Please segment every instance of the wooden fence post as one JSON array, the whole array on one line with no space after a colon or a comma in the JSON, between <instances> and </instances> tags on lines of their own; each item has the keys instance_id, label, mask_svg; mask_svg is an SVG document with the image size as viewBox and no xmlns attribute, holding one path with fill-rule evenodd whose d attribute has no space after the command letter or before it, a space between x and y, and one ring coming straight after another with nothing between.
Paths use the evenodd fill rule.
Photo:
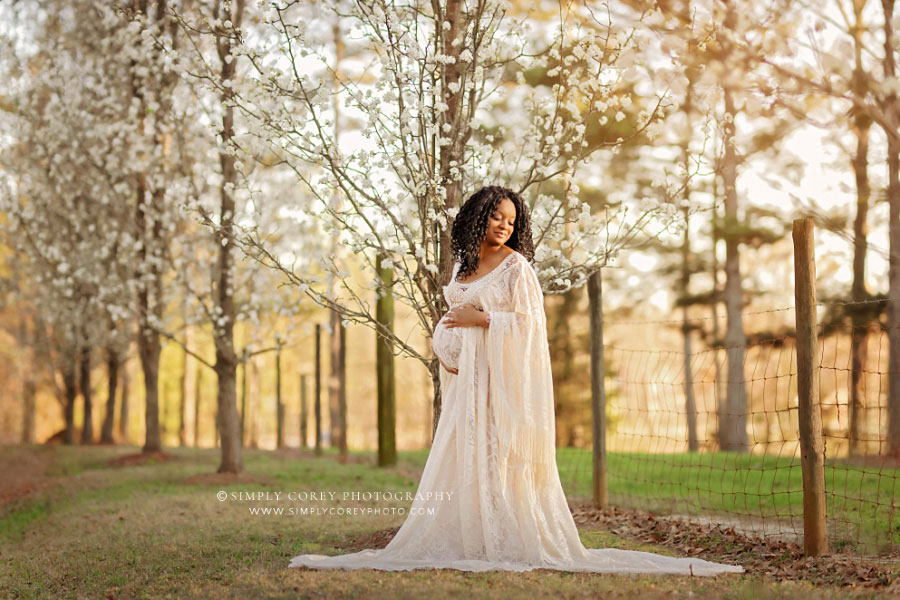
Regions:
<instances>
[{"instance_id":1,"label":"wooden fence post","mask_svg":"<svg viewBox=\"0 0 900 600\"><path fill-rule=\"evenodd\" d=\"M603 350L602 272L598 270L588 277L588 289L590 328L591 366L591 386L593 453L593 501L596 508L604 508L608 506L607 458L606 436L607 432L605 381L605 364Z\"/></svg>"},{"instance_id":2,"label":"wooden fence post","mask_svg":"<svg viewBox=\"0 0 900 600\"><path fill-rule=\"evenodd\" d=\"M798 370L798 410L803 490L804 532L804 546L807 557L828 553L826 521L824 462L824 447L819 392L815 274L813 219L806 218L794 220L792 233L794 249L796 337L796 346Z\"/></svg>"}]
</instances>

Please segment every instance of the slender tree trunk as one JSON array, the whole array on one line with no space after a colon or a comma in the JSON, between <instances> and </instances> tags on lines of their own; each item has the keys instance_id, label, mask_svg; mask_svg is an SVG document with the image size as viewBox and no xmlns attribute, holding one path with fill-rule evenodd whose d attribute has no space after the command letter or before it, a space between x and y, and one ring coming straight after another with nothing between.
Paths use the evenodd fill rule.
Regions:
<instances>
[{"instance_id":1,"label":"slender tree trunk","mask_svg":"<svg viewBox=\"0 0 900 600\"><path fill-rule=\"evenodd\" d=\"M396 439L395 372L394 354L389 340L376 330L376 349L377 395L378 462L378 466L390 466L397 464ZM394 330L394 300L392 291L393 269L382 268L382 256L378 255L375 271L379 278L378 295L376 303L376 319L379 325L390 331Z\"/></svg>"},{"instance_id":2,"label":"slender tree trunk","mask_svg":"<svg viewBox=\"0 0 900 600\"><path fill-rule=\"evenodd\" d=\"M696 453L699 449L697 426L697 412L693 386L691 332L687 299L690 297L691 266L690 225L691 190L690 179L691 170L690 141L693 135L692 122L693 70L688 70L689 83L682 109L687 119L687 133L682 149L683 161L685 172L684 193L685 204L683 210L685 228L682 242L681 287L682 296L685 300L682 306L682 326L684 361L685 410L688 438L688 450ZM689 22L690 1L685 4L687 12L682 18Z\"/></svg>"},{"instance_id":3,"label":"slender tree trunk","mask_svg":"<svg viewBox=\"0 0 900 600\"><path fill-rule=\"evenodd\" d=\"M80 371L79 386L83 397L84 415L84 421L82 431L81 441L83 445L89 445L94 443L93 428L92 397L91 384L91 348L86 346L82 348L80 359Z\"/></svg>"},{"instance_id":4,"label":"slender tree trunk","mask_svg":"<svg viewBox=\"0 0 900 600\"><path fill-rule=\"evenodd\" d=\"M248 405L250 429L250 436L249 447L255 449L259 447L258 436L258 408L260 404L260 380L258 366L255 360L250 359L251 393Z\"/></svg>"},{"instance_id":5,"label":"slender tree trunk","mask_svg":"<svg viewBox=\"0 0 900 600\"><path fill-rule=\"evenodd\" d=\"M128 445L131 441L129 436L128 425L130 415L129 406L130 380L130 375L128 369L128 364L126 359L121 368L122 380L122 389L120 401L119 422L119 436L122 443Z\"/></svg>"},{"instance_id":6,"label":"slender tree trunk","mask_svg":"<svg viewBox=\"0 0 900 600\"><path fill-rule=\"evenodd\" d=\"M161 210L164 190L159 187L151 190L148 185L148 174L141 172L137 174L135 222L136 234L139 246L135 276L139 283L137 296L138 312L138 328L137 343L144 376L145 396L145 441L142 452L161 451L161 442L159 416L159 360L161 345L159 337L152 325L152 317L161 318L161 277L158 257L162 228L161 219L157 213ZM140 112L139 136L146 136L144 116L147 112L146 98L137 79L132 79L132 96L140 102ZM134 0L133 6L135 13L148 21L152 20L147 0ZM162 140L159 132L153 131L154 144L160 145ZM164 10L159 9L156 16L161 22L165 17ZM157 115L162 114L163 110L156 110Z\"/></svg>"},{"instance_id":7,"label":"slender tree trunk","mask_svg":"<svg viewBox=\"0 0 900 600\"><path fill-rule=\"evenodd\" d=\"M684 359L685 413L688 437L688 450L696 453L699 449L697 426L697 412L693 386L691 335L692 330L689 319L688 304L684 303L682 307L682 327ZM689 208L685 207L683 211L685 219L685 228L682 247L682 273L681 282L683 298L689 297L690 272Z\"/></svg>"},{"instance_id":8,"label":"slender tree trunk","mask_svg":"<svg viewBox=\"0 0 900 600\"><path fill-rule=\"evenodd\" d=\"M188 352L182 351L181 372L179 383L179 420L178 433L179 445L183 447L187 446L187 432L186 432L188 383L187 375L188 369ZM187 345L189 341L189 332L190 328L186 326L185 331L185 344Z\"/></svg>"},{"instance_id":9,"label":"slender tree trunk","mask_svg":"<svg viewBox=\"0 0 900 600\"><path fill-rule=\"evenodd\" d=\"M22 392L23 392L22 436L21 440L23 444L34 444L36 439L35 422L36 398L36 382L29 368L29 370L24 379Z\"/></svg>"},{"instance_id":10,"label":"slender tree trunk","mask_svg":"<svg viewBox=\"0 0 900 600\"><path fill-rule=\"evenodd\" d=\"M338 402L338 413L340 420L339 427L340 437L338 441L339 455L339 461L344 464L348 459L347 415L346 378L346 327L341 326L339 330L339 350L338 359L339 363L338 380L339 389Z\"/></svg>"},{"instance_id":11,"label":"slender tree trunk","mask_svg":"<svg viewBox=\"0 0 900 600\"><path fill-rule=\"evenodd\" d=\"M439 371L441 367L437 358L435 358L430 362L428 367L432 382L433 389L439 394L441 393L440 380L440 373ZM430 437L427 441L429 448L434 439L439 419L439 413L436 417L434 412L432 413L431 432ZM439 401L434 401L432 405L434 411L440 412L441 406Z\"/></svg>"},{"instance_id":12,"label":"slender tree trunk","mask_svg":"<svg viewBox=\"0 0 900 600\"><path fill-rule=\"evenodd\" d=\"M556 424L556 444L561 447L571 447L576 444L577 430L580 426L583 416L576 403L576 397L582 384L576 379L577 375L574 360L576 353L571 335L570 320L577 310L582 290L574 289L560 295L560 301L553 313L552 324L552 335L554 352L552 358ZM574 389L577 394L571 394Z\"/></svg>"},{"instance_id":13,"label":"slender tree trunk","mask_svg":"<svg viewBox=\"0 0 900 600\"><path fill-rule=\"evenodd\" d=\"M240 436L242 447L246 442L245 433L246 429L247 403L247 360L246 356L242 356L240 363L241 371L241 408L240 431Z\"/></svg>"},{"instance_id":14,"label":"slender tree trunk","mask_svg":"<svg viewBox=\"0 0 900 600\"><path fill-rule=\"evenodd\" d=\"M445 190L445 206L449 208L459 206L462 200L461 181L451 176L451 170L455 164L462 164L461 158L468 135L463 131L458 131L453 145L444 147L440 153L440 177ZM440 22L449 23L449 28L440 31L436 50L448 57L458 58L462 51L464 45L452 43L464 33L463 0L447 0ZM464 90L461 85L457 92L452 91L451 86L459 85L462 71L459 60L446 63L443 68L444 84L442 88L445 103L448 109L442 113L443 122L454 128L459 128L464 121L461 117ZM452 272L453 262L450 245L450 230L447 228L440 231L438 237L440 250L439 259L439 271L445 274L445 284ZM438 421L440 409L440 398L436 397L434 421ZM440 318L438 314L435 323Z\"/></svg>"},{"instance_id":15,"label":"slender tree trunk","mask_svg":"<svg viewBox=\"0 0 900 600\"><path fill-rule=\"evenodd\" d=\"M75 356L67 356L65 360L62 373L64 386L65 400L64 414L65 420L64 444L71 445L75 443L75 433L74 412L77 395L77 381L75 360Z\"/></svg>"},{"instance_id":16,"label":"slender tree trunk","mask_svg":"<svg viewBox=\"0 0 900 600\"><path fill-rule=\"evenodd\" d=\"M151 209L145 174L141 173L138 177L137 206L135 214L136 227L141 244L139 245L136 277L139 282L138 295L138 325L137 342L141 364L144 375L145 401L145 441L142 452L152 452L161 450L161 440L159 426L159 361L161 346L159 337L151 325L151 314L158 312L154 305L158 303L158 299L151 299L150 291L158 275L157 268L148 257L148 247L153 245L152 238L147 233L146 215Z\"/></svg>"},{"instance_id":17,"label":"slender tree trunk","mask_svg":"<svg viewBox=\"0 0 900 600\"><path fill-rule=\"evenodd\" d=\"M857 192L857 202L854 229L853 279L850 298L855 302L862 302L869 298L865 280L865 267L867 255L867 217L871 192L868 174L868 152L871 118L860 110L853 118L851 125L857 141L856 152L852 162ZM852 329L851 334L851 382L849 404L849 424L848 439L850 456L864 452L860 436L865 420L865 404L864 371L867 357L868 323L870 315L863 305L851 306ZM855 67L853 78L853 94L862 99L866 92L866 76L862 61L862 17L865 1L854 0L853 4L855 20L852 33L854 39Z\"/></svg>"},{"instance_id":18,"label":"slender tree trunk","mask_svg":"<svg viewBox=\"0 0 900 600\"><path fill-rule=\"evenodd\" d=\"M218 402L217 402L215 418L215 435L214 446L217 448L221 448L220 436L221 432L221 413L218 407ZM218 391L216 396L218 399Z\"/></svg>"},{"instance_id":19,"label":"slender tree trunk","mask_svg":"<svg viewBox=\"0 0 900 600\"><path fill-rule=\"evenodd\" d=\"M200 424L201 404L202 394L203 376L204 370L202 365L198 365L196 370L194 394L194 447L199 447L200 431Z\"/></svg>"},{"instance_id":20,"label":"slender tree trunk","mask_svg":"<svg viewBox=\"0 0 900 600\"><path fill-rule=\"evenodd\" d=\"M887 154L888 180L887 194L889 221L889 290L887 308L889 357L888 362L888 390L887 409L888 415L887 448L889 456L900 460L900 144L897 140L897 136L889 133ZM885 79L896 77L895 50L895 41L893 29L894 0L882 0L884 19L884 44L885 54L883 60ZM885 102L894 118L900 118L900 103L897 95L893 92Z\"/></svg>"},{"instance_id":21,"label":"slender tree trunk","mask_svg":"<svg viewBox=\"0 0 900 600\"><path fill-rule=\"evenodd\" d=\"M276 373L276 406L277 428L276 436L277 440L277 448L281 449L285 447L284 434L285 409L282 397L282 379L281 342L280 338L277 342L275 361Z\"/></svg>"},{"instance_id":22,"label":"slender tree trunk","mask_svg":"<svg viewBox=\"0 0 900 600\"><path fill-rule=\"evenodd\" d=\"M340 440L341 436L340 427L341 418L339 413L340 409L340 360L341 316L337 310L331 310L329 314L329 327L330 331L329 342L329 355L330 371L328 379L329 435L331 448L340 447ZM332 289L333 293L337 290L334 283Z\"/></svg>"},{"instance_id":23,"label":"slender tree trunk","mask_svg":"<svg viewBox=\"0 0 900 600\"><path fill-rule=\"evenodd\" d=\"M36 435L35 427L36 389L34 370L35 361L37 356L36 348L36 339L29 340L26 320L23 316L20 322L18 339L20 347L24 349L30 348L30 352L24 353L19 363L20 378L22 382L22 425L21 440L23 444L34 444Z\"/></svg>"},{"instance_id":24,"label":"slender tree trunk","mask_svg":"<svg viewBox=\"0 0 900 600\"><path fill-rule=\"evenodd\" d=\"M341 357L345 354L343 343L345 336L340 309L332 309L330 315L330 374L328 382L329 398L329 424L330 446L338 448L340 462L346 462L346 414L342 412L346 399L344 385L345 380L344 365ZM344 42L339 20L334 21L332 31L335 54L333 87L334 91L332 109L334 115L333 134L335 146L339 142L341 130L341 107L337 91L340 89L342 76L342 62L344 54ZM339 256L341 247L339 238L336 233L331 240L332 258L336 266L340 264ZM332 272L330 278L330 293L332 300L338 296L339 280ZM334 199L335 210L340 210L342 206L342 197L336 192Z\"/></svg>"},{"instance_id":25,"label":"slender tree trunk","mask_svg":"<svg viewBox=\"0 0 900 600\"><path fill-rule=\"evenodd\" d=\"M238 0L232 4L217 2L215 16L225 22L231 21L233 26L217 37L217 47L221 65L221 80L224 84L221 99L224 109L222 125L220 160L222 179L220 191L220 219L221 227L216 233L217 246L219 250L218 277L216 288L219 322L214 324L216 356L215 370L217 375L217 414L221 443L221 462L217 472L239 473L243 470L236 398L236 355L234 347L234 332L235 310L233 296L233 283L234 267L233 262L234 240L233 223L235 211L233 188L237 181L234 156L230 152L234 129L234 110L232 104L234 94L230 85L235 76L236 60L232 53L235 31L241 27L244 4L243 0Z\"/></svg>"},{"instance_id":26,"label":"slender tree trunk","mask_svg":"<svg viewBox=\"0 0 900 600\"><path fill-rule=\"evenodd\" d=\"M308 447L307 439L308 429L307 389L307 375L303 373L300 377L300 416L299 414L300 426L300 448L304 449Z\"/></svg>"},{"instance_id":27,"label":"slender tree trunk","mask_svg":"<svg viewBox=\"0 0 900 600\"><path fill-rule=\"evenodd\" d=\"M432 209L443 210L460 206L462 202L461 180L452 176L452 168L464 163L463 154L471 132L462 113L465 89L461 84L461 70L459 58L465 45L453 42L465 34L466 24L463 13L464 4L462 0L447 0L446 3L433 3L437 10L444 8L444 13L438 15L438 22L448 23L450 28L438 30L434 52L456 59L444 64L439 75L443 78L442 92L448 109L442 112L442 126L450 125L453 143L440 149L439 161L441 182L445 198L437 198L437 206L420 206L421 212ZM438 266L441 279L434 284L429 284L429 290L434 300L431 304L432 330L441 318L445 306L442 294L442 286L449 282L454 262L451 250L450 227L441 227L439 223L435 223L431 234L437 245ZM431 361L429 368L433 384L432 441L436 431L442 409L441 405L440 366L437 359ZM456 93L451 89L458 86Z\"/></svg>"},{"instance_id":28,"label":"slender tree trunk","mask_svg":"<svg viewBox=\"0 0 900 600\"><path fill-rule=\"evenodd\" d=\"M865 283L865 268L867 249L867 218L870 189L867 172L867 160L869 124L858 116L856 123L857 151L853 162L857 191L857 207L854 225L853 279L851 297L854 302L864 302L869 296ZM854 456L864 450L861 446L861 430L865 420L865 404L864 373L867 358L868 322L871 317L863 304L851 308L852 327L851 338L851 381L849 405L849 453Z\"/></svg>"},{"instance_id":29,"label":"slender tree trunk","mask_svg":"<svg viewBox=\"0 0 900 600\"><path fill-rule=\"evenodd\" d=\"M163 385L163 389L160 401L161 416L160 425L160 431L161 441L164 441L169 431L168 427L171 420L171 414L172 404L171 400L172 384L171 380L167 379Z\"/></svg>"},{"instance_id":30,"label":"slender tree trunk","mask_svg":"<svg viewBox=\"0 0 900 600\"><path fill-rule=\"evenodd\" d=\"M139 351L144 374L145 390L145 422L146 432L145 443L141 451L147 453L161 450L161 442L159 412L159 398L158 394L159 380L159 366L160 344L157 334L147 330L147 332L139 334Z\"/></svg>"},{"instance_id":31,"label":"slender tree trunk","mask_svg":"<svg viewBox=\"0 0 900 600\"><path fill-rule=\"evenodd\" d=\"M724 122L724 138L723 181L725 194L726 256L725 268L726 280L724 292L727 316L726 331L724 339L728 364L725 423L720 423L720 435L723 450L747 451L747 433L746 429L747 413L744 366L744 359L746 340L742 319L743 306L739 248L739 240L736 232L738 220L736 180L737 176L737 158L734 146L735 127L734 118L736 113L731 92L726 88L724 92L726 113L732 117Z\"/></svg>"},{"instance_id":32,"label":"slender tree trunk","mask_svg":"<svg viewBox=\"0 0 900 600\"><path fill-rule=\"evenodd\" d=\"M345 371L346 367L344 359L345 353L346 328L342 325L342 318L338 310L331 310L330 315L330 374L328 383L329 391L329 418L330 446L338 448L339 452L339 462L344 463L347 457L346 422L346 391L345 387L346 375Z\"/></svg>"},{"instance_id":33,"label":"slender tree trunk","mask_svg":"<svg viewBox=\"0 0 900 600\"><path fill-rule=\"evenodd\" d=\"M715 382L714 388L715 392L717 421L719 425L717 434L720 450L723 442L721 438L722 432L722 425L725 421L725 404L726 396L722 390L722 367L719 350L722 345L719 323L718 310L720 300L719 285L719 265L717 251L719 237L716 232L719 224L718 210L716 204L719 198L717 187L718 178L714 178L713 184L714 188L714 201L712 214L713 224L712 230L711 275L712 282L711 307L713 348L714 354Z\"/></svg>"},{"instance_id":34,"label":"slender tree trunk","mask_svg":"<svg viewBox=\"0 0 900 600\"><path fill-rule=\"evenodd\" d=\"M322 445L321 394L322 380L321 357L321 325L316 322L315 329L315 392L314 405L315 427L315 454L318 456L322 454Z\"/></svg>"},{"instance_id":35,"label":"slender tree trunk","mask_svg":"<svg viewBox=\"0 0 900 600\"><path fill-rule=\"evenodd\" d=\"M116 397L118 385L119 372L120 368L119 363L119 355L115 348L111 346L107 348L107 398L104 419L101 434L101 444L114 444L115 442L113 435L114 429Z\"/></svg>"}]
</instances>

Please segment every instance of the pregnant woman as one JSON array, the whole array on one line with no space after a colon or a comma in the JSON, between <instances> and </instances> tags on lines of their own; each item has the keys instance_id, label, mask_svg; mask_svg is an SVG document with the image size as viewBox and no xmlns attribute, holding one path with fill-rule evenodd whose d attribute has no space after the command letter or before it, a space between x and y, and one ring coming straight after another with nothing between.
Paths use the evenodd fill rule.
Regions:
<instances>
[{"instance_id":1,"label":"pregnant woman","mask_svg":"<svg viewBox=\"0 0 900 600\"><path fill-rule=\"evenodd\" d=\"M339 556L303 555L293 558L289 566L328 569L355 569L406 570L422 568L449 568L468 571L550 569L604 573L662 573L708 575L744 570L738 566L617 549L587 549L582 545L561 485L555 459L555 419L551 372L542 290L532 264L533 246L528 208L515 191L491 185L478 191L467 200L453 223L451 238L456 263L444 294L450 308L433 332L433 348L441 363L442 410L431 449L409 515L389 544L384 549L369 549Z\"/></svg>"}]
</instances>

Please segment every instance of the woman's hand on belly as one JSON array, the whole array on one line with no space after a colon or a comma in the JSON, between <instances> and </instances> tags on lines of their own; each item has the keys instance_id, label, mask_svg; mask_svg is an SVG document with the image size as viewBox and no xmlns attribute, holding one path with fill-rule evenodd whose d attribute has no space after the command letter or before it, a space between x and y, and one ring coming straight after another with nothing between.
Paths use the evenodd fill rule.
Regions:
<instances>
[{"instance_id":1,"label":"woman's hand on belly","mask_svg":"<svg viewBox=\"0 0 900 600\"><path fill-rule=\"evenodd\" d=\"M439 359L440 364L444 367L444 369L453 374L458 374L458 369L452 369L448 367Z\"/></svg>"},{"instance_id":2,"label":"woman's hand on belly","mask_svg":"<svg viewBox=\"0 0 900 600\"><path fill-rule=\"evenodd\" d=\"M467 303L455 307L450 310L444 318L444 326L451 328L458 327L477 326L486 327L486 313L472 305L474 304Z\"/></svg>"}]
</instances>

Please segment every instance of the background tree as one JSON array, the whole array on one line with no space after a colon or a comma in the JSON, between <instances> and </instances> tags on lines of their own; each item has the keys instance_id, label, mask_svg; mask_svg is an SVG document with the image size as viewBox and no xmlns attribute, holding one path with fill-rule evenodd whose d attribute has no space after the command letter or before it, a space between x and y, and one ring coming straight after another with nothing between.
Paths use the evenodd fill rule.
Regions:
<instances>
[{"instance_id":1,"label":"background tree","mask_svg":"<svg viewBox=\"0 0 900 600\"><path fill-rule=\"evenodd\" d=\"M355 68L343 62L343 70L366 69L371 81L350 75L337 81L344 116L361 119L361 146L352 151L333 144L334 107L332 62L308 17L309 6L302 3L273 8L264 16L267 27L253 46L241 49L256 71L237 88L239 106L251 125L250 130L303 185L314 202L297 208L316 211L328 232L337 232L344 245L355 252L354 262L339 269L325 257L296 255L297 264L271 253L265 239L251 232L244 239L247 253L277 269L318 304L341 311L346 320L366 324L388 337L401 353L418 358L430 369L435 392L433 418L436 425L440 414L438 362L395 333L379 326L373 308L354 283L351 268L365 270L362 287L373 287L376 257L396 272L395 298L414 309L423 332L429 334L445 309L440 291L451 266L447 233L464 191L480 181L493 180L527 194L533 207L538 268L547 290L560 292L583 284L588 274L628 239L627 233L648 224L650 213L592 216L589 205L578 201L577 167L598 150L618 146L625 138L592 145L586 134L588 125L608 110L615 114L630 97L618 95L624 77L637 78L638 70L615 66L620 59L631 67L641 60L628 30L615 29L588 11L572 8L546 29L529 36L528 19L507 17L499 3L489 2L478 5L374 2L342 5L331 10L346 16L345 37L369 49ZM559 80L547 90L512 86L506 95L499 94L502 85L522 79L527 69L561 61L549 74ZM322 273L335 273L346 296L337 302L322 289ZM570 192L562 201L542 192L541 185L563 177ZM644 111L633 135L649 125L655 112ZM512 116L524 126L512 130L502 125ZM491 110L502 100L514 110ZM345 201L342 209L335 210L335 193ZM283 56L284 62L266 60L272 54ZM581 31L571 24L593 23ZM246 149L261 153L259 144ZM574 249L567 257L562 246Z\"/></svg>"}]
</instances>

